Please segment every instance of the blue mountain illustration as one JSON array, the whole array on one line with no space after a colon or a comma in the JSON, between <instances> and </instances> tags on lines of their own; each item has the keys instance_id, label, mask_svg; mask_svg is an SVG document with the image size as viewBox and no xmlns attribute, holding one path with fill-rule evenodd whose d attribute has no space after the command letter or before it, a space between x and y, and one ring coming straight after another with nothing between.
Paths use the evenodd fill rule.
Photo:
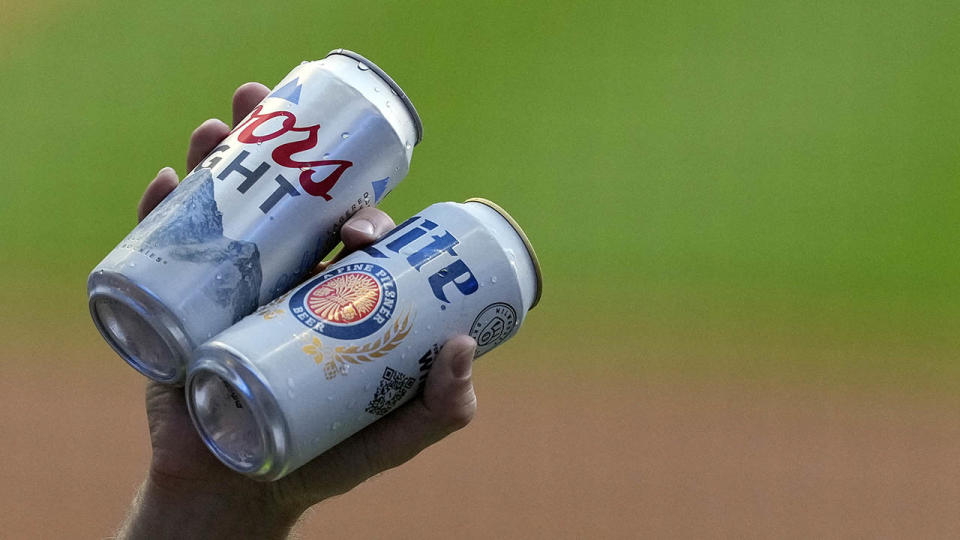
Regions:
<instances>
[{"instance_id":1,"label":"blue mountain illustration","mask_svg":"<svg viewBox=\"0 0 960 540\"><path fill-rule=\"evenodd\" d=\"M209 169L201 168L192 173L155 209L131 232L126 240L132 244L157 251L169 259L204 265L210 268L196 275L215 276L204 283L197 283L203 294L230 313L235 322L257 308L262 278L259 250L255 243L230 239L224 236L222 217L215 200L213 178Z\"/></svg>"}]
</instances>

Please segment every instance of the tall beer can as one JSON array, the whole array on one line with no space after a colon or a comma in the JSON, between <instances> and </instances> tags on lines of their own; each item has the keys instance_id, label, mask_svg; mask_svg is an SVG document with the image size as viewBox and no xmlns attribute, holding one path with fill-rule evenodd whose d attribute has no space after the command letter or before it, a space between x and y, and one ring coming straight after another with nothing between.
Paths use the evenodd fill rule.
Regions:
<instances>
[{"instance_id":1,"label":"tall beer can","mask_svg":"<svg viewBox=\"0 0 960 540\"><path fill-rule=\"evenodd\" d=\"M226 466L257 479L275 480L291 472L415 396L424 383L438 351L448 338L467 333L478 342L477 357L510 339L541 295L540 267L527 237L505 211L487 200L472 199L463 204L438 202L406 221L369 248L354 253L234 325L197 349L189 366L185 393L192 419L207 446Z\"/></svg>"},{"instance_id":2,"label":"tall beer can","mask_svg":"<svg viewBox=\"0 0 960 540\"><path fill-rule=\"evenodd\" d=\"M422 125L413 105L395 82L368 59L340 48L319 61L305 62L294 68L252 112L94 269L87 282L92 319L108 343L132 366L151 379L182 385L188 357L195 347L294 286L338 241L339 227L358 209L379 203L408 173L413 148L422 137Z\"/></svg>"}]
</instances>

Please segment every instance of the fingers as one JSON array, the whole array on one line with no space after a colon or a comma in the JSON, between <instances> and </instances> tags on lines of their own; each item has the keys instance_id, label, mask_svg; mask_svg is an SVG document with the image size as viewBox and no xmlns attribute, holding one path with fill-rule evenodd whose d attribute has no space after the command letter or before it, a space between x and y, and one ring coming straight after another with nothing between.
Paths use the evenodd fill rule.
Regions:
<instances>
[{"instance_id":1,"label":"fingers","mask_svg":"<svg viewBox=\"0 0 960 540\"><path fill-rule=\"evenodd\" d=\"M395 222L384 212L374 207L366 207L357 212L341 227L341 240L344 244L344 251L351 252L371 244L395 227Z\"/></svg>"},{"instance_id":2,"label":"fingers","mask_svg":"<svg viewBox=\"0 0 960 540\"><path fill-rule=\"evenodd\" d=\"M468 336L458 336L448 341L438 355L428 376L423 394L343 442L308 464L295 475L308 499L319 499L345 492L371 476L404 463L429 446L469 423L477 410L477 401L472 382L472 363L476 350L476 342Z\"/></svg>"},{"instance_id":3,"label":"fingers","mask_svg":"<svg viewBox=\"0 0 960 540\"><path fill-rule=\"evenodd\" d=\"M264 85L256 82L249 82L240 86L235 92L233 98L233 125L235 126L252 111L255 106L269 94L270 89Z\"/></svg>"},{"instance_id":4,"label":"fingers","mask_svg":"<svg viewBox=\"0 0 960 540\"><path fill-rule=\"evenodd\" d=\"M158 172L156 176L148 185L138 204L137 213L138 221L142 221L178 184L178 179L175 171L169 167L165 167Z\"/></svg>"},{"instance_id":5,"label":"fingers","mask_svg":"<svg viewBox=\"0 0 960 540\"><path fill-rule=\"evenodd\" d=\"M384 212L374 207L366 207L357 212L341 227L340 236L344 246L331 260L320 262L314 270L319 272L342 259L351 253L375 242L381 237L395 228L395 222Z\"/></svg>"},{"instance_id":6,"label":"fingers","mask_svg":"<svg viewBox=\"0 0 960 540\"><path fill-rule=\"evenodd\" d=\"M196 128L191 135L187 155L187 170L193 170L209 152L230 133L230 127L218 119L209 119ZM248 82L238 88L233 95L232 105L233 125L235 125L241 120L269 93L269 89L260 83Z\"/></svg>"},{"instance_id":7,"label":"fingers","mask_svg":"<svg viewBox=\"0 0 960 540\"><path fill-rule=\"evenodd\" d=\"M206 155L215 148L217 144L229 134L230 129L225 123L218 119L208 119L195 129L191 134L187 154L187 172L196 167Z\"/></svg>"},{"instance_id":8,"label":"fingers","mask_svg":"<svg viewBox=\"0 0 960 540\"><path fill-rule=\"evenodd\" d=\"M465 427L472 419L476 411L477 402L472 383L472 365L476 352L476 342L470 336L462 335L453 338L446 343L437 358L429 376L422 397L423 405L428 413L427 419L432 420L444 435Z\"/></svg>"}]
</instances>

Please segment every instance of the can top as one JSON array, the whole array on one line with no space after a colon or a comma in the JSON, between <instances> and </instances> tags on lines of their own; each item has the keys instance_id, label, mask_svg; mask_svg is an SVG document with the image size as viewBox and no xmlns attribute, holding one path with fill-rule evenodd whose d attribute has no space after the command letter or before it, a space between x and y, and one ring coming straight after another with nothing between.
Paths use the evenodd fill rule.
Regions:
<instances>
[{"instance_id":1,"label":"can top","mask_svg":"<svg viewBox=\"0 0 960 540\"><path fill-rule=\"evenodd\" d=\"M520 226L508 212L494 202L484 198L470 198L463 202L474 202L486 205L494 210L502 216L514 229L522 241L530 257L534 269L536 281L536 292L530 308L532 310L539 303L542 293L542 276L540 264L538 258L532 245L528 238Z\"/></svg>"},{"instance_id":2,"label":"can top","mask_svg":"<svg viewBox=\"0 0 960 540\"><path fill-rule=\"evenodd\" d=\"M412 102L396 82L378 66L368 59L356 52L341 48L330 51L326 56L328 57L332 55L341 55L349 57L362 63L386 82L402 101L411 115L414 123L416 134L416 138L415 145L422 141L423 132L423 127L422 122L418 113Z\"/></svg>"}]
</instances>

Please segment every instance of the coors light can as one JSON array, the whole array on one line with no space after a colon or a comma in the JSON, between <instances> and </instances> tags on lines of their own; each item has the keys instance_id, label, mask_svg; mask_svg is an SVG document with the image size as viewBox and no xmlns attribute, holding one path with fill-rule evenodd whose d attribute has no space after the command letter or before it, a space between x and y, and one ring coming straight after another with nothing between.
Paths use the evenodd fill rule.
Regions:
<instances>
[{"instance_id":1,"label":"coors light can","mask_svg":"<svg viewBox=\"0 0 960 540\"><path fill-rule=\"evenodd\" d=\"M354 253L249 316L196 349L187 372L186 395L191 416L206 445L230 468L257 479L275 480L294 470L417 395L443 342L458 334L470 334L478 342L477 357L512 337L541 294L541 280L538 262L529 241L509 215L491 202L473 198L465 203L437 203L401 224L371 247Z\"/></svg>"},{"instance_id":2,"label":"coors light can","mask_svg":"<svg viewBox=\"0 0 960 540\"><path fill-rule=\"evenodd\" d=\"M421 139L422 126L414 106L394 81L368 59L339 48L320 61L304 62L291 71L261 103L96 267L88 279L89 305L93 320L108 343L132 366L154 380L182 385L187 358L195 347L294 286L338 241L339 227L358 209L376 204L407 175L414 145Z\"/></svg>"}]
</instances>

